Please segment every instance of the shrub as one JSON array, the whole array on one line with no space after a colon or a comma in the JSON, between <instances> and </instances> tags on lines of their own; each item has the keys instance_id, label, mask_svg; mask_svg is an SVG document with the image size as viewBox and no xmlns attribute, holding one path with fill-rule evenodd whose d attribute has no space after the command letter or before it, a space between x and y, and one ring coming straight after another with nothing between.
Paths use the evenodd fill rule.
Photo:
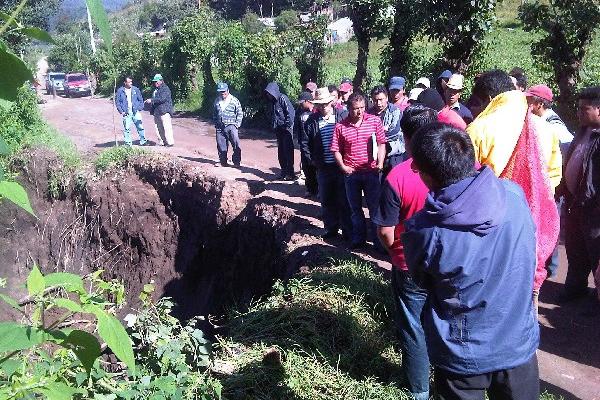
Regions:
<instances>
[{"instance_id":1,"label":"shrub","mask_svg":"<svg viewBox=\"0 0 600 400\"><path fill-rule=\"evenodd\" d=\"M103 151L99 154L94 163L96 173L100 174L111 168L126 168L129 164L132 158L150 153L146 150L136 148L129 146L116 146Z\"/></svg>"}]
</instances>

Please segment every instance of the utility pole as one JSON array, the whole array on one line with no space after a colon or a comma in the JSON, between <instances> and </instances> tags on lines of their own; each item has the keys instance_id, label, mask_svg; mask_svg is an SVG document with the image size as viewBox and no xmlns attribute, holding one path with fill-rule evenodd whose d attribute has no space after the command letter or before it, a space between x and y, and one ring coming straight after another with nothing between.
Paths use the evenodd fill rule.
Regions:
<instances>
[{"instance_id":1,"label":"utility pole","mask_svg":"<svg viewBox=\"0 0 600 400\"><path fill-rule=\"evenodd\" d=\"M91 19L91 15L89 9L89 7L86 7L87 12L87 16L89 29L91 45L92 52L95 54L96 52L96 46L94 38L92 23Z\"/></svg>"}]
</instances>

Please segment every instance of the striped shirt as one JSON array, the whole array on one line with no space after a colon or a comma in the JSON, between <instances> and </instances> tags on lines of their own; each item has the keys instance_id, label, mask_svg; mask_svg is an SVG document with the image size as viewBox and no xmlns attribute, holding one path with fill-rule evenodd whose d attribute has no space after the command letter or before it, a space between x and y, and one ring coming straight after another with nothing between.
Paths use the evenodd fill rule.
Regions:
<instances>
[{"instance_id":1,"label":"striped shirt","mask_svg":"<svg viewBox=\"0 0 600 400\"><path fill-rule=\"evenodd\" d=\"M214 103L213 119L217 128L223 128L229 125L235 125L238 129L241 126L243 117L243 110L239 101L235 96L230 94L227 96L232 98L228 101L223 103L225 107L223 110L220 103L221 99L220 96Z\"/></svg>"},{"instance_id":2,"label":"striped shirt","mask_svg":"<svg viewBox=\"0 0 600 400\"><path fill-rule=\"evenodd\" d=\"M318 122L319 130L323 147L323 161L327 164L331 163L335 163L335 158L334 154L331 150L331 145L333 137L336 121L335 114L331 114L326 120L322 116Z\"/></svg>"},{"instance_id":3,"label":"striped shirt","mask_svg":"<svg viewBox=\"0 0 600 400\"><path fill-rule=\"evenodd\" d=\"M386 138L383 126L379 117L365 113L359 127L350 124L348 118L339 123L335 127L334 134L331 146L331 152L340 152L345 165L351 167L356 171L366 172L377 169L377 160L373 158L374 149L372 137L374 136L378 145L386 143Z\"/></svg>"}]
</instances>

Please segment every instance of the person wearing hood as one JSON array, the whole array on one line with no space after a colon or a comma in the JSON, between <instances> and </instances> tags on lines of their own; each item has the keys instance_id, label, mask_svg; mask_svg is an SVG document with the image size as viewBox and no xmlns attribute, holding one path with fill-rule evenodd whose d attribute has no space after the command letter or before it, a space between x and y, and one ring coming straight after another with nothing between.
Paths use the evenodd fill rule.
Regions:
<instances>
[{"instance_id":1,"label":"person wearing hood","mask_svg":"<svg viewBox=\"0 0 600 400\"><path fill-rule=\"evenodd\" d=\"M280 179L293 182L296 178L294 170L294 150L293 131L295 116L295 111L293 106L288 97L280 92L279 85L275 82L270 82L265 89L265 93L269 99L271 103L272 128L277 138L278 150L278 159L281 170Z\"/></svg>"},{"instance_id":2,"label":"person wearing hood","mask_svg":"<svg viewBox=\"0 0 600 400\"><path fill-rule=\"evenodd\" d=\"M423 209L405 223L406 232L402 236L406 263L415 283L426 290L428 298L423 315L423 324L430 361L434 367L436 393L443 399L483 399L486 390L490 400L501 399L535 400L539 399L539 376L536 352L539 342L539 329L531 293L536 265L536 244L535 227L523 190L513 182L496 177L492 169L486 166L475 169L475 151L471 140L465 132L445 124L433 123L419 130L411 140L412 166L430 190Z\"/></svg>"}]
</instances>

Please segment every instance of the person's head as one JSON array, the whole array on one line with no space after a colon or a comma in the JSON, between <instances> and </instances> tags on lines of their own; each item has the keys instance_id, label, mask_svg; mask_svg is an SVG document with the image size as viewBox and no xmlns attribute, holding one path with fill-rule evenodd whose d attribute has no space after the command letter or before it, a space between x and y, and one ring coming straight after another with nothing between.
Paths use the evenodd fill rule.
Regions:
<instances>
[{"instance_id":1,"label":"person's head","mask_svg":"<svg viewBox=\"0 0 600 400\"><path fill-rule=\"evenodd\" d=\"M446 85L445 94L445 100L447 105L451 106L459 102L460 98L464 85L464 79L463 75L457 74L453 74L448 81Z\"/></svg>"},{"instance_id":2,"label":"person's head","mask_svg":"<svg viewBox=\"0 0 600 400\"><path fill-rule=\"evenodd\" d=\"M398 76L394 76L390 78L388 89L389 89L389 93L390 101L395 103L401 100L405 95L405 87L406 81L404 77Z\"/></svg>"},{"instance_id":3,"label":"person's head","mask_svg":"<svg viewBox=\"0 0 600 400\"><path fill-rule=\"evenodd\" d=\"M445 103L443 99L436 89L426 89L421 92L417 98L417 103L423 104L425 106L435 110L437 112L441 111L445 107Z\"/></svg>"},{"instance_id":4,"label":"person's head","mask_svg":"<svg viewBox=\"0 0 600 400\"><path fill-rule=\"evenodd\" d=\"M581 125L584 126L596 128L600 128L600 86L593 87L589 87L582 90L578 97L578 118Z\"/></svg>"},{"instance_id":5,"label":"person's head","mask_svg":"<svg viewBox=\"0 0 600 400\"><path fill-rule=\"evenodd\" d=\"M304 91L300 94L299 98L298 103L301 109L305 111L309 111L312 110L313 106L312 101L314 100L313 96L310 92L306 91Z\"/></svg>"},{"instance_id":6,"label":"person's head","mask_svg":"<svg viewBox=\"0 0 600 400\"><path fill-rule=\"evenodd\" d=\"M431 84L429 79L425 77L420 77L416 82L414 88L417 88L426 89L431 87Z\"/></svg>"},{"instance_id":7,"label":"person's head","mask_svg":"<svg viewBox=\"0 0 600 400\"><path fill-rule=\"evenodd\" d=\"M373 88L370 93L373 104L374 109L379 113L380 113L386 109L388 105L388 94L386 88L381 85Z\"/></svg>"},{"instance_id":8,"label":"person's head","mask_svg":"<svg viewBox=\"0 0 600 400\"><path fill-rule=\"evenodd\" d=\"M545 85L541 84L539 85L535 85L526 90L525 93L530 111L534 114L538 116L542 116L546 110L552 107L553 98L553 94L551 89Z\"/></svg>"},{"instance_id":9,"label":"person's head","mask_svg":"<svg viewBox=\"0 0 600 400\"><path fill-rule=\"evenodd\" d=\"M152 81L154 85L156 88L160 87L163 83L164 81L162 75L157 73L153 78Z\"/></svg>"},{"instance_id":10,"label":"person's head","mask_svg":"<svg viewBox=\"0 0 600 400\"><path fill-rule=\"evenodd\" d=\"M314 99L312 101L314 107L319 113L323 117L327 117L333 114L334 110L333 107L334 97L330 93L328 87L323 87L316 90Z\"/></svg>"},{"instance_id":11,"label":"person's head","mask_svg":"<svg viewBox=\"0 0 600 400\"><path fill-rule=\"evenodd\" d=\"M365 96L359 92L354 92L349 96L347 104L348 110L348 117L351 122L356 122L362 119L365 112L366 102Z\"/></svg>"},{"instance_id":12,"label":"person's head","mask_svg":"<svg viewBox=\"0 0 600 400\"><path fill-rule=\"evenodd\" d=\"M452 72L449 70L445 70L438 76L437 83L437 89L443 93L443 91L445 91L447 83L452 75Z\"/></svg>"},{"instance_id":13,"label":"person's head","mask_svg":"<svg viewBox=\"0 0 600 400\"><path fill-rule=\"evenodd\" d=\"M337 103L339 99L338 89L337 86L333 85L330 85L327 87L329 92L334 98L334 103Z\"/></svg>"},{"instance_id":14,"label":"person's head","mask_svg":"<svg viewBox=\"0 0 600 400\"><path fill-rule=\"evenodd\" d=\"M515 90L514 86L508 74L501 70L490 70L477 77L473 90L473 95L477 97L482 108L483 109L497 96L505 92Z\"/></svg>"},{"instance_id":15,"label":"person's head","mask_svg":"<svg viewBox=\"0 0 600 400\"><path fill-rule=\"evenodd\" d=\"M527 87L527 80L524 69L518 67L514 67L509 73L510 77L514 78L514 85L516 89L523 91L525 91Z\"/></svg>"},{"instance_id":16,"label":"person's head","mask_svg":"<svg viewBox=\"0 0 600 400\"><path fill-rule=\"evenodd\" d=\"M348 103L349 99L353 92L353 87L351 83L347 82L342 82L344 83L341 83L338 89L339 96L344 103Z\"/></svg>"},{"instance_id":17,"label":"person's head","mask_svg":"<svg viewBox=\"0 0 600 400\"><path fill-rule=\"evenodd\" d=\"M473 145L470 137L463 131L446 124L436 122L424 126L415 133L411 141L411 149L413 159L412 168L418 171L421 178L428 188L434 191L441 189L460 181L474 174L475 157Z\"/></svg>"},{"instance_id":18,"label":"person's head","mask_svg":"<svg viewBox=\"0 0 600 400\"><path fill-rule=\"evenodd\" d=\"M437 112L434 110L421 104L415 104L408 107L404 110L400 124L401 129L404 136L405 144L407 151L410 153L411 140L415 133L422 127L426 125L437 121Z\"/></svg>"},{"instance_id":19,"label":"person's head","mask_svg":"<svg viewBox=\"0 0 600 400\"><path fill-rule=\"evenodd\" d=\"M126 76L128 77L125 77L123 83L124 87L129 89L133 86L132 79L130 76Z\"/></svg>"},{"instance_id":20,"label":"person's head","mask_svg":"<svg viewBox=\"0 0 600 400\"><path fill-rule=\"evenodd\" d=\"M229 94L229 88L226 82L218 82L217 85L217 92L221 97L222 99L226 99Z\"/></svg>"},{"instance_id":21,"label":"person's head","mask_svg":"<svg viewBox=\"0 0 600 400\"><path fill-rule=\"evenodd\" d=\"M305 90L310 93L311 93L312 96L314 96L316 91L318 87L317 84L311 81L305 85Z\"/></svg>"}]
</instances>

